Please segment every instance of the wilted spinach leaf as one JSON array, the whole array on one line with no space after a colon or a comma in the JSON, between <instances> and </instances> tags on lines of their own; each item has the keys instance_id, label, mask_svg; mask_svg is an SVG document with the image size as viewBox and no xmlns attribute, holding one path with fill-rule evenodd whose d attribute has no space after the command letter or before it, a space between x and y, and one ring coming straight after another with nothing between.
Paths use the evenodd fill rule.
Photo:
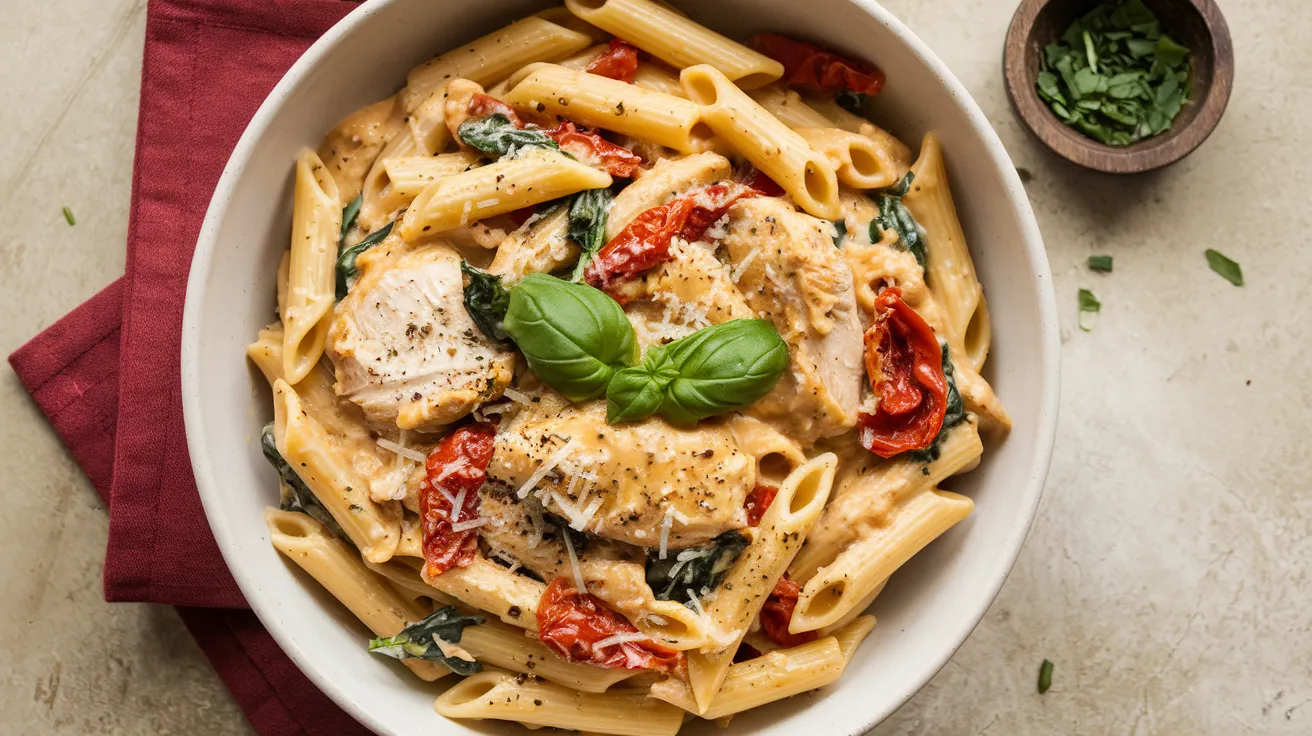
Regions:
<instances>
[{"instance_id":1,"label":"wilted spinach leaf","mask_svg":"<svg viewBox=\"0 0 1312 736\"><path fill-rule=\"evenodd\" d=\"M895 247L911 252L923 269L926 264L926 232L903 203L902 199L909 191L914 178L914 172L908 172L898 183L875 193L874 197L879 213L872 221L870 228L870 238L872 242L879 242L883 237L882 231L894 231L898 237Z\"/></svg>"},{"instance_id":2,"label":"wilted spinach leaf","mask_svg":"<svg viewBox=\"0 0 1312 736\"><path fill-rule=\"evenodd\" d=\"M485 618L461 614L454 606L446 606L437 610L421 621L409 624L396 636L375 638L369 642L369 651L401 660L415 658L441 662L458 675L469 676L481 670L481 663L453 656L449 657L443 654L434 637L451 644L458 644L462 638L464 627L484 624Z\"/></svg>"},{"instance_id":3,"label":"wilted spinach leaf","mask_svg":"<svg viewBox=\"0 0 1312 736\"><path fill-rule=\"evenodd\" d=\"M263 429L261 437L261 448L266 459L271 463L291 491L280 504L281 510L305 513L320 522L339 538L347 539L344 531L277 449L272 422Z\"/></svg>"},{"instance_id":4,"label":"wilted spinach leaf","mask_svg":"<svg viewBox=\"0 0 1312 736\"><path fill-rule=\"evenodd\" d=\"M747 539L737 531L731 530L721 534L706 544L685 549L663 560L654 555L649 556L646 565L646 580L658 600L673 600L686 604L691 601L690 590L699 597L707 595L717 588L725 575L748 545Z\"/></svg>"},{"instance_id":5,"label":"wilted spinach leaf","mask_svg":"<svg viewBox=\"0 0 1312 736\"><path fill-rule=\"evenodd\" d=\"M339 301L346 296L358 277L358 271L356 261L359 255L380 243L391 233L394 223L389 223L363 239L355 245L342 251L337 260L336 265L337 278L336 283L336 297Z\"/></svg>"},{"instance_id":6,"label":"wilted spinach leaf","mask_svg":"<svg viewBox=\"0 0 1312 736\"><path fill-rule=\"evenodd\" d=\"M609 210L613 202L613 194L609 188L600 188L578 192L570 201L568 238L580 246L581 251L578 261L570 277L571 282L579 282L582 278L586 266L605 243L605 236Z\"/></svg>"},{"instance_id":7,"label":"wilted spinach leaf","mask_svg":"<svg viewBox=\"0 0 1312 736\"><path fill-rule=\"evenodd\" d=\"M468 313L478 327L489 339L499 342L506 342L510 337L504 329L503 323L510 299L509 292L501 285L501 277L493 275L472 266L462 259L461 266L462 273L469 277L470 281L464 288L464 303Z\"/></svg>"}]
</instances>

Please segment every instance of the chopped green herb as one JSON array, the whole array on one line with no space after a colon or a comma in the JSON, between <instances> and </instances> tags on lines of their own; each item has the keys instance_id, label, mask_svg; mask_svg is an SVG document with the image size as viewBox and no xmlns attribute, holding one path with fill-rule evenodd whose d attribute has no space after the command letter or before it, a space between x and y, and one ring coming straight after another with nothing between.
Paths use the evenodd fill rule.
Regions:
<instances>
[{"instance_id":1,"label":"chopped green herb","mask_svg":"<svg viewBox=\"0 0 1312 736\"><path fill-rule=\"evenodd\" d=\"M1063 122L1095 140L1111 146L1125 146L1167 131L1183 106L1190 102L1188 49L1164 34L1156 17L1140 0L1124 0L1102 4L1074 21L1057 43L1045 45L1036 79L1037 93Z\"/></svg>"},{"instance_id":2,"label":"chopped green herb","mask_svg":"<svg viewBox=\"0 0 1312 736\"><path fill-rule=\"evenodd\" d=\"M846 222L843 218L839 220L833 221L836 233L833 239L835 247L841 249L843 239L846 235L848 231Z\"/></svg>"},{"instance_id":3,"label":"chopped green herb","mask_svg":"<svg viewBox=\"0 0 1312 736\"><path fill-rule=\"evenodd\" d=\"M279 505L282 510L305 513L321 523L337 536L345 539L346 535L340 526L277 449L273 422L264 427L261 437L261 449L266 458L275 469L286 486L286 492Z\"/></svg>"},{"instance_id":4,"label":"chopped green herb","mask_svg":"<svg viewBox=\"0 0 1312 736\"><path fill-rule=\"evenodd\" d=\"M1044 694L1050 689L1052 680L1053 664L1050 660L1044 659L1041 665L1038 678L1037 689L1039 694Z\"/></svg>"},{"instance_id":5,"label":"chopped green herb","mask_svg":"<svg viewBox=\"0 0 1312 736\"><path fill-rule=\"evenodd\" d=\"M359 214L362 205L363 197L362 192L342 209L342 222L339 240L339 254L345 247L345 241L348 234L355 224Z\"/></svg>"},{"instance_id":6,"label":"chopped green herb","mask_svg":"<svg viewBox=\"0 0 1312 736\"><path fill-rule=\"evenodd\" d=\"M609 188L601 188L579 192L570 200L568 237L580 247L580 255L569 280L575 282L581 281L585 270L588 264L605 243L605 235L609 212L614 196Z\"/></svg>"},{"instance_id":7,"label":"chopped green herb","mask_svg":"<svg viewBox=\"0 0 1312 736\"><path fill-rule=\"evenodd\" d=\"M462 273L469 278L469 283L464 288L464 305L471 318L483 333L491 340L502 342L509 340L509 334L505 331L503 322L509 305L510 295L501 282L501 278L473 267L462 259L461 266Z\"/></svg>"},{"instance_id":8,"label":"chopped green herb","mask_svg":"<svg viewBox=\"0 0 1312 736\"><path fill-rule=\"evenodd\" d=\"M355 245L342 251L336 262L337 279L336 284L336 297L339 301L345 297L358 278L358 272L356 261L359 255L383 241L390 233L395 223L389 223L363 239Z\"/></svg>"},{"instance_id":9,"label":"chopped green herb","mask_svg":"<svg viewBox=\"0 0 1312 736\"><path fill-rule=\"evenodd\" d=\"M485 624L485 618L461 614L454 606L446 606L435 611L423 620L407 624L398 635L372 639L369 643L369 652L400 659L422 659L440 662L459 675L466 676L474 674L481 670L480 663L457 656L446 656L437 640L449 644L459 644L465 627Z\"/></svg>"},{"instance_id":10,"label":"chopped green herb","mask_svg":"<svg viewBox=\"0 0 1312 736\"><path fill-rule=\"evenodd\" d=\"M869 234L872 242L882 241L884 232L893 231L899 237L894 247L911 252L923 269L926 264L926 233L901 200L909 191L914 178L914 172L908 172L897 184L876 192L873 197L880 213L871 222Z\"/></svg>"},{"instance_id":11,"label":"chopped green herb","mask_svg":"<svg viewBox=\"0 0 1312 736\"><path fill-rule=\"evenodd\" d=\"M1089 269L1099 272L1108 273L1113 271L1113 256L1109 255L1092 255L1088 257L1087 265Z\"/></svg>"},{"instance_id":12,"label":"chopped green herb","mask_svg":"<svg viewBox=\"0 0 1312 736\"><path fill-rule=\"evenodd\" d=\"M534 147L545 148L560 151L559 145L542 130L535 127L517 128L505 114L495 113L482 118L467 120L460 125L457 132L462 142L486 154L499 157L509 155L520 149Z\"/></svg>"},{"instance_id":13,"label":"chopped green herb","mask_svg":"<svg viewBox=\"0 0 1312 736\"><path fill-rule=\"evenodd\" d=\"M1216 250L1206 249L1205 254L1209 267L1216 273L1229 281L1236 286L1244 286L1242 270L1239 264Z\"/></svg>"},{"instance_id":14,"label":"chopped green herb","mask_svg":"<svg viewBox=\"0 0 1312 736\"><path fill-rule=\"evenodd\" d=\"M1091 331L1095 315L1100 312L1101 304L1091 291L1084 289L1080 289L1078 293L1079 307L1079 317L1078 322L1081 329L1085 331Z\"/></svg>"},{"instance_id":15,"label":"chopped green herb","mask_svg":"<svg viewBox=\"0 0 1312 736\"><path fill-rule=\"evenodd\" d=\"M74 215L70 207L66 206L62 206L62 213L65 219L69 226L73 226L76 224L75 220Z\"/></svg>"},{"instance_id":16,"label":"chopped green herb","mask_svg":"<svg viewBox=\"0 0 1312 736\"><path fill-rule=\"evenodd\" d=\"M867 98L866 94L845 89L837 94L834 101L842 108L859 116L864 116L864 106Z\"/></svg>"}]
</instances>

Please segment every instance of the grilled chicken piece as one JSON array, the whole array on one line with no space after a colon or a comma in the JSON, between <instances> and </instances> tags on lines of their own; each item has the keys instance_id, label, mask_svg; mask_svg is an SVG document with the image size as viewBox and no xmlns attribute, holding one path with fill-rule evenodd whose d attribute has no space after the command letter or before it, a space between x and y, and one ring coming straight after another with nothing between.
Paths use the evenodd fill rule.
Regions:
<instances>
[{"instance_id":1,"label":"grilled chicken piece","mask_svg":"<svg viewBox=\"0 0 1312 736\"><path fill-rule=\"evenodd\" d=\"M862 332L854 295L852 272L833 242L836 231L831 223L797 212L781 199L761 197L743 200L729 210L728 234L720 241L748 304L760 317L771 320L789 346L791 366L770 395L746 409L744 413L777 423L790 435L809 444L819 438L838 434L852 428L857 421L863 372Z\"/></svg>"},{"instance_id":2,"label":"grilled chicken piece","mask_svg":"<svg viewBox=\"0 0 1312 736\"><path fill-rule=\"evenodd\" d=\"M652 345L665 344L689 335L699 329L735 319L750 319L757 316L735 286L730 273L705 244L691 243L676 240L671 249L672 260L658 266L640 278L640 296L625 307L643 351Z\"/></svg>"},{"instance_id":3,"label":"grilled chicken piece","mask_svg":"<svg viewBox=\"0 0 1312 736\"><path fill-rule=\"evenodd\" d=\"M722 423L704 422L693 430L679 429L656 417L635 424L607 425L605 401L598 400L572 406L550 394L513 418L497 435L495 452L488 470L489 478L516 493L531 481L529 492L540 496L543 507L595 535L643 547L659 547L662 527L669 516L668 547L681 548L705 542L725 531L746 526L744 502L755 481L755 460L740 449L731 431Z\"/></svg>"},{"instance_id":4,"label":"grilled chicken piece","mask_svg":"<svg viewBox=\"0 0 1312 736\"><path fill-rule=\"evenodd\" d=\"M463 305L463 281L458 254L450 247L438 244L408 251L400 241L391 238L359 258L362 274L346 298L338 304L329 335L328 353L336 368L336 392L360 405L370 422L429 432L463 417L479 403L499 397L512 378L515 355L490 343L470 318Z\"/></svg>"}]
</instances>

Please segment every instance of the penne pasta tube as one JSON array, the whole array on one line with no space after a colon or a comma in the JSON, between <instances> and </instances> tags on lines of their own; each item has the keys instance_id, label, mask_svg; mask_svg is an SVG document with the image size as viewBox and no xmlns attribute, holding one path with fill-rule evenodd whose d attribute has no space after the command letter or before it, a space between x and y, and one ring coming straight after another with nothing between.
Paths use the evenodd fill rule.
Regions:
<instances>
[{"instance_id":1,"label":"penne pasta tube","mask_svg":"<svg viewBox=\"0 0 1312 736\"><path fill-rule=\"evenodd\" d=\"M690 99L703 106L702 119L711 130L782 187L805 212L832 221L840 216L839 191L836 175L826 156L814 150L805 139L772 115L715 69L705 64L684 69L680 79Z\"/></svg>"},{"instance_id":2,"label":"penne pasta tube","mask_svg":"<svg viewBox=\"0 0 1312 736\"><path fill-rule=\"evenodd\" d=\"M265 519L273 546L312 577L349 610L378 637L396 636L408 623L423 619L429 612L423 607L403 597L387 582L366 568L359 555L331 533L321 523L303 513L282 511L270 508L265 510ZM450 674L450 670L440 663L417 659L406 659L401 663L425 681L433 681Z\"/></svg>"},{"instance_id":3,"label":"penne pasta tube","mask_svg":"<svg viewBox=\"0 0 1312 736\"><path fill-rule=\"evenodd\" d=\"M816 630L840 620L909 559L944 532L969 515L974 503L966 496L929 488L905 500L887 526L877 529L849 546L830 564L820 569L804 586L789 626L791 634Z\"/></svg>"},{"instance_id":4,"label":"penne pasta tube","mask_svg":"<svg viewBox=\"0 0 1312 736\"><path fill-rule=\"evenodd\" d=\"M408 243L483 219L507 213L588 189L609 187L612 182L610 175L556 151L534 149L523 152L518 158L504 157L495 163L448 176L429 185L414 199L400 223L399 234Z\"/></svg>"},{"instance_id":5,"label":"penne pasta tube","mask_svg":"<svg viewBox=\"0 0 1312 736\"><path fill-rule=\"evenodd\" d=\"M469 605L494 614L506 623L533 631L537 630L536 606L547 588L544 584L530 578L513 573L479 555L470 566L452 568L435 577L421 572L425 582L440 592L453 597Z\"/></svg>"},{"instance_id":6,"label":"penne pasta tube","mask_svg":"<svg viewBox=\"0 0 1312 736\"><path fill-rule=\"evenodd\" d=\"M701 108L687 99L649 90L635 85L570 69L554 64L539 63L528 66L511 77L504 101L516 107L537 113L571 120L579 124L613 131L688 153L705 148L711 136L709 129L700 124Z\"/></svg>"},{"instance_id":7,"label":"penne pasta tube","mask_svg":"<svg viewBox=\"0 0 1312 736\"><path fill-rule=\"evenodd\" d=\"M604 693L583 693L556 684L533 678L520 682L509 672L488 668L457 683L438 697L434 708L439 714L455 719L488 719L517 721L522 723L621 736L674 736L682 725L683 711L669 704L648 698L644 690L615 690Z\"/></svg>"},{"instance_id":8,"label":"penne pasta tube","mask_svg":"<svg viewBox=\"0 0 1312 736\"><path fill-rule=\"evenodd\" d=\"M841 639L842 631L850 624L859 618L869 618L871 627L873 627L874 616L863 616L886 586L888 581L884 579L875 588L850 611L834 623L821 628L819 632L821 636L840 635L840 647L845 647ZM844 648L845 656L850 660L858 641L851 646L851 650Z\"/></svg>"},{"instance_id":9,"label":"penne pasta tube","mask_svg":"<svg viewBox=\"0 0 1312 736\"><path fill-rule=\"evenodd\" d=\"M382 162L391 184L391 190L394 195L412 199L428 186L441 179L482 165L479 157L467 152L458 152L430 156L406 156L387 159Z\"/></svg>"},{"instance_id":10,"label":"penne pasta tube","mask_svg":"<svg viewBox=\"0 0 1312 736\"><path fill-rule=\"evenodd\" d=\"M881 157L894 162L900 178L909 169L912 159L911 150L893 135L863 118L851 113L832 101L821 98L804 98L795 91L780 84L774 84L754 90L750 93L753 99L791 128L835 128L866 137L883 152Z\"/></svg>"},{"instance_id":11,"label":"penne pasta tube","mask_svg":"<svg viewBox=\"0 0 1312 736\"><path fill-rule=\"evenodd\" d=\"M437 57L411 70L407 76L407 85L399 97L405 113L413 112L451 79L458 77L468 79L486 87L503 79L526 64L568 56L592 45L596 41L586 34L551 21L546 17L530 16Z\"/></svg>"},{"instance_id":12,"label":"penne pasta tube","mask_svg":"<svg viewBox=\"0 0 1312 736\"><path fill-rule=\"evenodd\" d=\"M265 377L271 387L279 380L283 379L283 362L282 358L283 336L282 324L278 322L265 327L258 333L256 341L247 347L247 355Z\"/></svg>"},{"instance_id":13,"label":"penne pasta tube","mask_svg":"<svg viewBox=\"0 0 1312 736\"><path fill-rule=\"evenodd\" d=\"M284 377L293 386L312 370L322 356L330 321L326 319L335 303L335 266L341 226L341 206L336 183L316 153L306 148L297 158L288 284L281 317L284 328Z\"/></svg>"},{"instance_id":14,"label":"penne pasta tube","mask_svg":"<svg viewBox=\"0 0 1312 736\"><path fill-rule=\"evenodd\" d=\"M789 568L790 579L800 584L808 582L820 568L831 563L847 545L887 524L902 500L924 489L933 487L950 477L974 467L982 456L983 447L976 425L967 419L955 427L939 443L939 457L926 464L911 458L894 459L849 479L840 486Z\"/></svg>"},{"instance_id":15,"label":"penne pasta tube","mask_svg":"<svg viewBox=\"0 0 1312 736\"><path fill-rule=\"evenodd\" d=\"M570 689L590 693L605 693L611 686L639 675L642 671L617 668L603 668L595 665L570 662L526 634L524 630L498 621L490 621L482 625L466 628L460 644L479 661L506 670L535 676Z\"/></svg>"},{"instance_id":16,"label":"penne pasta tube","mask_svg":"<svg viewBox=\"0 0 1312 736\"><path fill-rule=\"evenodd\" d=\"M805 463L807 459L799 444L776 429L773 425L747 415L733 415L730 420L730 428L740 448L756 458L757 485L779 485L798 467Z\"/></svg>"},{"instance_id":17,"label":"penne pasta tube","mask_svg":"<svg viewBox=\"0 0 1312 736\"><path fill-rule=\"evenodd\" d=\"M700 713L704 713L716 691L720 689L739 644L778 580L802 544L803 539L818 518L829 496L838 459L830 452L816 457L797 469L786 479L757 527L757 536L729 571L713 597L704 603L707 617L724 637L723 646L716 650L687 653L688 681Z\"/></svg>"},{"instance_id":18,"label":"penne pasta tube","mask_svg":"<svg viewBox=\"0 0 1312 736\"><path fill-rule=\"evenodd\" d=\"M687 190L702 187L731 176L733 170L731 162L723 156L708 151L676 159L663 160L615 196L609 215L606 227L606 240L613 239L642 212L665 203Z\"/></svg>"},{"instance_id":19,"label":"penne pasta tube","mask_svg":"<svg viewBox=\"0 0 1312 736\"><path fill-rule=\"evenodd\" d=\"M859 644L869 634L875 623L874 617L862 615L833 634L800 646L775 650L748 661L732 665L721 688L715 695L709 708L700 717L710 720L722 718L831 684L841 676ZM675 678L668 678L652 685L651 696L695 713L696 709L690 690L684 682Z\"/></svg>"},{"instance_id":20,"label":"penne pasta tube","mask_svg":"<svg viewBox=\"0 0 1312 736\"><path fill-rule=\"evenodd\" d=\"M902 201L927 233L926 282L942 309L948 339L954 360L979 372L987 358L991 337L987 308L951 194L941 146L936 134L930 132L923 140L920 155L911 169L915 176L911 189Z\"/></svg>"},{"instance_id":21,"label":"penne pasta tube","mask_svg":"<svg viewBox=\"0 0 1312 736\"><path fill-rule=\"evenodd\" d=\"M633 83L648 90L678 97L687 97L677 73L663 64L641 61L636 71Z\"/></svg>"},{"instance_id":22,"label":"penne pasta tube","mask_svg":"<svg viewBox=\"0 0 1312 736\"><path fill-rule=\"evenodd\" d=\"M750 89L778 80L785 70L779 62L708 29L667 6L650 0L566 0L566 6L571 12L591 24L625 40L675 68L682 68L702 64L713 66L743 89Z\"/></svg>"},{"instance_id":23,"label":"penne pasta tube","mask_svg":"<svg viewBox=\"0 0 1312 736\"><path fill-rule=\"evenodd\" d=\"M281 379L274 383L274 434L278 451L291 466L359 549L364 558L373 562L384 562L392 557L399 539L400 513L395 505L384 506L376 503L369 497L367 480L359 476L349 461L333 449L333 442L320 422L305 409L295 389Z\"/></svg>"},{"instance_id":24,"label":"penne pasta tube","mask_svg":"<svg viewBox=\"0 0 1312 736\"><path fill-rule=\"evenodd\" d=\"M897 163L889 158L886 151L865 136L836 128L822 127L802 127L794 129L815 150L827 156L831 165L835 170L839 182L851 188L866 190L887 187L896 183L900 176Z\"/></svg>"}]
</instances>

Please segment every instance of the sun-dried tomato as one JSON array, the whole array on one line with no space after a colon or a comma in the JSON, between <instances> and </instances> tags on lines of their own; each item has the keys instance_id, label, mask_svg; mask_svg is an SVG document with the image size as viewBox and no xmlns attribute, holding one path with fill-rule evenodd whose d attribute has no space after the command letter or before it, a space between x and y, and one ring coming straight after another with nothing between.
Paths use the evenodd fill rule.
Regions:
<instances>
[{"instance_id":1,"label":"sun-dried tomato","mask_svg":"<svg viewBox=\"0 0 1312 736\"><path fill-rule=\"evenodd\" d=\"M542 643L569 661L588 663L608 668L643 669L666 673L679 668L681 653L648 639L620 642L597 647L597 643L617 635L639 633L636 627L593 595L579 592L574 582L566 577L556 577L548 585L538 605L537 614L538 636Z\"/></svg>"},{"instance_id":2,"label":"sun-dried tomato","mask_svg":"<svg viewBox=\"0 0 1312 736\"><path fill-rule=\"evenodd\" d=\"M479 490L486 479L486 470L493 454L496 426L482 423L462 427L443 439L427 458L426 477L420 496L420 511L423 553L429 575L439 575L454 567L464 567L472 563L477 553L478 537L476 529L454 530L452 524L477 518L480 512Z\"/></svg>"},{"instance_id":3,"label":"sun-dried tomato","mask_svg":"<svg viewBox=\"0 0 1312 736\"><path fill-rule=\"evenodd\" d=\"M584 71L588 73L602 76L629 83L634 81L639 61L638 49L618 38L613 38L606 51L591 62Z\"/></svg>"},{"instance_id":4,"label":"sun-dried tomato","mask_svg":"<svg viewBox=\"0 0 1312 736\"><path fill-rule=\"evenodd\" d=\"M801 587L784 575L777 582L775 587L761 609L760 618L762 628L770 639L781 647L793 647L813 641L819 638L818 632L812 631L795 634L789 632L789 625L800 595Z\"/></svg>"},{"instance_id":5,"label":"sun-dried tomato","mask_svg":"<svg viewBox=\"0 0 1312 736\"><path fill-rule=\"evenodd\" d=\"M564 121L555 128L545 131L562 149L587 165L606 171L614 177L621 178L634 178L638 173L642 163L642 158L628 149L608 141L595 132L579 128L571 121Z\"/></svg>"},{"instance_id":6,"label":"sun-dried tomato","mask_svg":"<svg viewBox=\"0 0 1312 736\"><path fill-rule=\"evenodd\" d=\"M776 34L758 34L749 40L749 45L756 50L780 62L784 67L783 81L789 85L826 93L837 93L846 90L873 96L881 90L885 82L885 75L879 68L871 64L846 58L811 44L798 41Z\"/></svg>"},{"instance_id":7,"label":"sun-dried tomato","mask_svg":"<svg viewBox=\"0 0 1312 736\"><path fill-rule=\"evenodd\" d=\"M878 402L874 413L862 412L858 418L859 439L865 448L886 459L906 451L924 449L932 445L941 430L946 412L948 384L942 366L942 351L933 330L918 313L902 300L900 288L889 287L880 292L875 301L876 321L865 334L865 360L867 373Z\"/></svg>"}]
</instances>

